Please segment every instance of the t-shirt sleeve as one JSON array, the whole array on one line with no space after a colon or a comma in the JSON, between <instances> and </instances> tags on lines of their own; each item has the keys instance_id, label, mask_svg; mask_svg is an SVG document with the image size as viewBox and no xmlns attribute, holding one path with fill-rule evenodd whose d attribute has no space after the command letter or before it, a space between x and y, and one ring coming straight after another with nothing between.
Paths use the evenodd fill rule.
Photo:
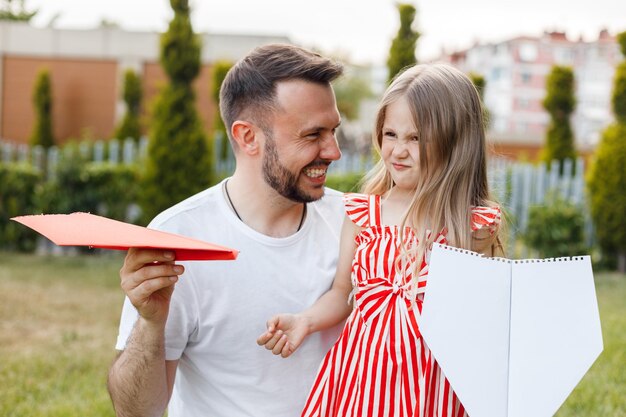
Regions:
<instances>
[{"instance_id":1,"label":"t-shirt sleeve","mask_svg":"<svg viewBox=\"0 0 626 417\"><path fill-rule=\"evenodd\" d=\"M351 221L360 227L366 227L370 224L369 213L369 196L364 194L352 193L346 193L343 197L345 210L346 214Z\"/></svg>"}]
</instances>

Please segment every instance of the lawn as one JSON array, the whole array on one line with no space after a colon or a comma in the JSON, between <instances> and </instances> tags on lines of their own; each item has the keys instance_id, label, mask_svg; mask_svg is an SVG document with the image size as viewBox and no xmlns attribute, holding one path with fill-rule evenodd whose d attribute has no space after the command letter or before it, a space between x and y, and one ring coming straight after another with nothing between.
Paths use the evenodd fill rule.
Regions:
<instances>
[{"instance_id":1,"label":"lawn","mask_svg":"<svg viewBox=\"0 0 626 417\"><path fill-rule=\"evenodd\" d=\"M0 253L0 417L39 417L114 416L105 386L107 369L115 354L114 347L123 294L119 286L118 271L123 260L120 254L103 256L45 257ZM605 350L557 414L557 417L583 417L593 416L626 417L626 276L616 274L596 273L596 283L602 321Z\"/></svg>"}]
</instances>

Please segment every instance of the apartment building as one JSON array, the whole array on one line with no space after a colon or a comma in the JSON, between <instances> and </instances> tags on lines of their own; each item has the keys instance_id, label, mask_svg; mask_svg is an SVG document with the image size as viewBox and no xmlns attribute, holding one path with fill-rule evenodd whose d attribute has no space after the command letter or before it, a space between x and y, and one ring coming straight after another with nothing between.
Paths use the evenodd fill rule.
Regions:
<instances>
[{"instance_id":1,"label":"apartment building","mask_svg":"<svg viewBox=\"0 0 626 417\"><path fill-rule=\"evenodd\" d=\"M564 32L546 32L541 36L523 36L496 43L477 44L466 50L443 55L437 60L451 63L466 72L472 72L484 75L486 82L484 100L491 116L488 138L501 154L518 157L536 158L545 140L545 134L549 121L549 115L542 107L547 76L555 64L573 67L575 79L576 110L571 119L578 151L583 154L591 153L598 142L602 130L612 121L611 104L612 85L616 66L623 58L614 36L603 30L594 41L569 40Z\"/></svg>"}]
</instances>

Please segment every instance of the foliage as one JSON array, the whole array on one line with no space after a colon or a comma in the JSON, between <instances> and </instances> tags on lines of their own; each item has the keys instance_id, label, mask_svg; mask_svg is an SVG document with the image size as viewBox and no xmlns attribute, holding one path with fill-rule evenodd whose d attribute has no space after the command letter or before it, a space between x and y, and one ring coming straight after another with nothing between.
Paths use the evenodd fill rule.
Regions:
<instances>
[{"instance_id":1,"label":"foliage","mask_svg":"<svg viewBox=\"0 0 626 417\"><path fill-rule=\"evenodd\" d=\"M31 11L33 12L26 11L24 4L24 0L2 0L0 3L0 21L16 21L29 22L37 13L37 11Z\"/></svg>"},{"instance_id":2,"label":"foliage","mask_svg":"<svg viewBox=\"0 0 626 417\"><path fill-rule=\"evenodd\" d=\"M576 102L574 94L574 76L573 71L570 67L554 66L553 67L547 79L546 90L546 97L544 98L543 105L550 115L551 119L547 132L545 149L544 147L542 158L547 163L553 160L557 160L561 161L560 168L561 173L563 169L563 161L566 159L576 159L576 152L574 146L574 142L573 133L570 122L570 117L575 108Z\"/></svg>"},{"instance_id":3,"label":"foliage","mask_svg":"<svg viewBox=\"0 0 626 417\"><path fill-rule=\"evenodd\" d=\"M621 124L626 124L626 60L624 60L617 66L614 78L614 86L612 96L612 109L617 122ZM617 35L617 39L621 49L622 54L626 57L626 32L623 32Z\"/></svg>"},{"instance_id":4,"label":"foliage","mask_svg":"<svg viewBox=\"0 0 626 417\"><path fill-rule=\"evenodd\" d=\"M626 254L626 134L626 124L613 124L604 131L600 144L596 148L593 162L587 180L590 196L591 213L596 230L596 235L600 245L607 252Z\"/></svg>"},{"instance_id":5,"label":"foliage","mask_svg":"<svg viewBox=\"0 0 626 417\"><path fill-rule=\"evenodd\" d=\"M626 271L626 125L626 60L623 60L616 70L612 100L614 114L616 122L606 128L596 149L592 166L587 179L591 202L591 213L595 224L597 237L602 248L608 258L612 255L617 255L618 267L622 272ZM617 37L623 54L626 58L626 32L622 32Z\"/></svg>"},{"instance_id":6,"label":"foliage","mask_svg":"<svg viewBox=\"0 0 626 417\"><path fill-rule=\"evenodd\" d=\"M34 106L36 120L34 126L30 139L31 145L39 145L48 148L54 145L54 140L52 122L52 97L50 73L48 69L42 69L37 76L32 97Z\"/></svg>"},{"instance_id":7,"label":"foliage","mask_svg":"<svg viewBox=\"0 0 626 417\"><path fill-rule=\"evenodd\" d=\"M360 183L363 177L363 173L350 173L346 174L336 174L327 176L326 186L335 190L343 192L358 192L360 188Z\"/></svg>"},{"instance_id":8,"label":"foliage","mask_svg":"<svg viewBox=\"0 0 626 417\"><path fill-rule=\"evenodd\" d=\"M476 73L470 73L468 75L478 92L481 102L483 109L483 120L485 129L488 129L490 122L490 114L488 109L484 103L484 96L486 88L486 80L484 76L480 74Z\"/></svg>"},{"instance_id":9,"label":"foliage","mask_svg":"<svg viewBox=\"0 0 626 417\"><path fill-rule=\"evenodd\" d=\"M537 251L541 257L554 258L568 256L575 256L585 254L588 249L585 244L584 227L584 214L582 208L565 200L554 193L547 198L545 204L540 206L532 206L529 210L527 230L522 238L528 246Z\"/></svg>"},{"instance_id":10,"label":"foliage","mask_svg":"<svg viewBox=\"0 0 626 417\"><path fill-rule=\"evenodd\" d=\"M162 89L154 105L150 139L148 147L148 156L142 183L140 200L145 222L164 209L212 184L213 166L212 143L207 140L195 107L195 97L192 87L192 81L198 75L200 67L200 39L193 33L189 13L188 0L170 0L175 13L168 30L161 38L161 64L169 77L170 83Z\"/></svg>"},{"instance_id":11,"label":"foliage","mask_svg":"<svg viewBox=\"0 0 626 417\"><path fill-rule=\"evenodd\" d=\"M416 13L416 8L410 4L398 4L397 6L400 16L400 27L396 36L392 42L387 62L388 74L388 81L390 81L400 72L407 67L413 65L417 62L415 55L416 43L421 34L413 29L412 26Z\"/></svg>"},{"instance_id":12,"label":"foliage","mask_svg":"<svg viewBox=\"0 0 626 417\"><path fill-rule=\"evenodd\" d=\"M89 212L120 220L127 220L126 212L129 205L135 201L137 196L137 174L136 167L120 164L88 162L76 149L70 146L64 150L53 179L44 185L40 198L40 204L43 211L49 213Z\"/></svg>"},{"instance_id":13,"label":"foliage","mask_svg":"<svg viewBox=\"0 0 626 417\"><path fill-rule=\"evenodd\" d=\"M140 109L142 94L141 80L133 70L129 69L125 72L124 79L124 87L123 96L126 106L126 111L121 123L116 129L114 137L120 140L124 140L130 137L137 141L141 138Z\"/></svg>"},{"instance_id":14,"label":"foliage","mask_svg":"<svg viewBox=\"0 0 626 417\"><path fill-rule=\"evenodd\" d=\"M353 74L346 74L335 82L333 86L335 93L339 112L348 120L356 120L359 116L359 106L362 100L373 97L373 93L368 82L363 78Z\"/></svg>"},{"instance_id":15,"label":"foliage","mask_svg":"<svg viewBox=\"0 0 626 417\"><path fill-rule=\"evenodd\" d=\"M30 229L10 220L12 217L37 213L36 190L41 181L41 173L28 164L0 164L0 248L7 249L15 249L23 251L29 251L35 249L36 234Z\"/></svg>"},{"instance_id":16,"label":"foliage","mask_svg":"<svg viewBox=\"0 0 626 417\"><path fill-rule=\"evenodd\" d=\"M214 138L221 137L221 147L219 151L219 157L222 162L228 159L230 146L228 143L228 136L219 109L219 99L220 89L227 73L233 65L233 63L229 61L222 61L214 62L213 68L213 72L211 88L212 97L216 106L213 129L214 131Z\"/></svg>"}]
</instances>

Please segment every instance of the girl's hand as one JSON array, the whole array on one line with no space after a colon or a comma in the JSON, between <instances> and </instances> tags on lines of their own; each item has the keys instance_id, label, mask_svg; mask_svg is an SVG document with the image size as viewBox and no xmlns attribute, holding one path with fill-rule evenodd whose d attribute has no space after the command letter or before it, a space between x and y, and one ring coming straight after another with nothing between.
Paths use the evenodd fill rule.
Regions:
<instances>
[{"instance_id":1,"label":"girl's hand","mask_svg":"<svg viewBox=\"0 0 626 417\"><path fill-rule=\"evenodd\" d=\"M257 344L271 350L274 355L281 355L284 359L296 351L304 339L309 334L310 324L307 317L296 314L279 314L269 319L267 323L267 332L263 333L257 340Z\"/></svg>"}]
</instances>

